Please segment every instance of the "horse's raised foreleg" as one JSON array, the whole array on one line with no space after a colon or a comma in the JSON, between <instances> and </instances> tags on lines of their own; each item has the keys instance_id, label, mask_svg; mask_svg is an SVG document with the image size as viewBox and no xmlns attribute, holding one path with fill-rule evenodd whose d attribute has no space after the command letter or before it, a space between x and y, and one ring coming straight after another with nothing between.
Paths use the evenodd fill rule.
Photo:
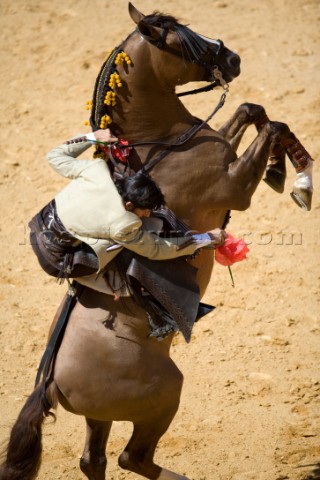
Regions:
<instances>
[{"instance_id":1,"label":"horse's raised foreleg","mask_svg":"<svg viewBox=\"0 0 320 480\"><path fill-rule=\"evenodd\" d=\"M312 167L313 161L310 155L292 131L289 136L282 139L282 141L275 145L271 153L270 162L266 170L266 177L264 180L273 188L281 194L284 188L285 170L285 154L287 154L297 174L291 195L296 204L304 210L310 210L313 190L312 179ZM268 121L269 123L269 119L266 115L260 119L254 124L259 132ZM281 183L283 177L283 187Z\"/></svg>"},{"instance_id":2,"label":"horse's raised foreleg","mask_svg":"<svg viewBox=\"0 0 320 480\"><path fill-rule=\"evenodd\" d=\"M107 442L112 424L112 422L104 422L92 420L87 418L86 421L87 425L87 429L85 447L80 462L80 467L82 471L87 477L90 480L105 480L105 474L107 462L105 451Z\"/></svg>"},{"instance_id":3,"label":"horse's raised foreleg","mask_svg":"<svg viewBox=\"0 0 320 480\"><path fill-rule=\"evenodd\" d=\"M242 155L229 164L229 170L228 174L233 186L232 192L234 206L229 205L231 209L246 209L250 204L250 200L262 177L266 167L268 159L275 145L283 141L290 136L290 130L286 124L278 122L267 122L260 131L258 135L252 143Z\"/></svg>"},{"instance_id":4,"label":"horse's raised foreleg","mask_svg":"<svg viewBox=\"0 0 320 480\"><path fill-rule=\"evenodd\" d=\"M236 152L239 146L243 136L245 132L250 125L255 124L266 117L265 109L259 105L249 103L245 103L240 105L235 112L227 122L219 129L219 133L227 140L234 151Z\"/></svg>"},{"instance_id":5,"label":"horse's raised foreleg","mask_svg":"<svg viewBox=\"0 0 320 480\"><path fill-rule=\"evenodd\" d=\"M285 155L287 154L297 173L297 175L291 195L294 201L302 208L309 211L311 207L312 191L312 158L292 132L287 137L280 142L275 144L269 153L269 157L266 168L264 181L272 188L279 193L283 193L286 176L286 168ZM229 120L221 127L219 131L230 144L233 150L236 152L244 134L249 125L255 125L258 132L270 121L263 107L255 104L245 103L240 106Z\"/></svg>"},{"instance_id":6,"label":"horse's raised foreleg","mask_svg":"<svg viewBox=\"0 0 320 480\"><path fill-rule=\"evenodd\" d=\"M266 122L269 121L264 108L259 105L248 103L240 105L236 111L228 121L221 127L219 131L230 144L233 150L237 151L243 136L245 132L250 125L255 125L258 132L259 132ZM264 180L269 186L279 193L284 192L284 187L286 175L285 152L284 148L280 144L276 144L270 154L267 165Z\"/></svg>"}]
</instances>

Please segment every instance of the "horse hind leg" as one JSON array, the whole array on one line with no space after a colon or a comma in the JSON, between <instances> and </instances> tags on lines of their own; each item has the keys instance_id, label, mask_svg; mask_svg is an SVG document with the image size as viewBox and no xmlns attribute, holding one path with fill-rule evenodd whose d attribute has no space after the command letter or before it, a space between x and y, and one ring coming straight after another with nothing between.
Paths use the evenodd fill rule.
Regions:
<instances>
[{"instance_id":1,"label":"horse hind leg","mask_svg":"<svg viewBox=\"0 0 320 480\"><path fill-rule=\"evenodd\" d=\"M154 463L153 459L156 448L160 439L168 429L179 407L181 393L183 382L183 375L172 361L160 367L161 373L154 382L152 389L150 384L148 389L149 395L145 396L143 403L139 408L140 414L139 419L133 420L134 429L131 437L126 447L118 459L119 466L151 480L188 480L188 478L165 469Z\"/></svg>"},{"instance_id":2,"label":"horse hind leg","mask_svg":"<svg viewBox=\"0 0 320 480\"><path fill-rule=\"evenodd\" d=\"M162 417L157 419L155 418L149 422L143 422L134 424L134 430L131 439L119 458L119 464L122 468L136 473L150 480L188 480L188 478L163 468L157 465L153 462L153 458L158 442L169 426L174 416L174 413L166 418Z\"/></svg>"},{"instance_id":3,"label":"horse hind leg","mask_svg":"<svg viewBox=\"0 0 320 480\"><path fill-rule=\"evenodd\" d=\"M112 422L107 422L97 421L87 418L86 419L87 429L85 446L80 462L80 468L81 470L89 480L105 480L105 474L107 462L105 451L112 424Z\"/></svg>"}]
</instances>

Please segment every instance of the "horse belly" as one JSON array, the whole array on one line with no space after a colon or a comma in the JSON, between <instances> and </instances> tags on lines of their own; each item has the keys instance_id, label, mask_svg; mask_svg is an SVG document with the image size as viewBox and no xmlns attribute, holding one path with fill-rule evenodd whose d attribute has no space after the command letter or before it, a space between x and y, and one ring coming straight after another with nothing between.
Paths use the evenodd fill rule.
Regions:
<instances>
[{"instance_id":1,"label":"horse belly","mask_svg":"<svg viewBox=\"0 0 320 480\"><path fill-rule=\"evenodd\" d=\"M89 309L77 304L70 318L63 341L58 354L54 374L54 380L61 394L60 402L67 410L98 420L125 420L137 422L145 417L145 412L149 410L154 411L169 401L177 404L179 401L183 378L181 373L169 356L166 342L160 342L147 336L148 329L139 318L131 317L122 313L117 314L113 322L109 321L110 311L100 308Z\"/></svg>"}]
</instances>

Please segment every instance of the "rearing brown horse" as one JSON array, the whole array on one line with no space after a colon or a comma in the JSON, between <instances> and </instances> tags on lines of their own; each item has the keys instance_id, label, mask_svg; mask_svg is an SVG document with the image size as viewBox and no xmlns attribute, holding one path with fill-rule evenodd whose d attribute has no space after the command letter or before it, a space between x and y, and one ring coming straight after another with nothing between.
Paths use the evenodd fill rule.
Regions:
<instances>
[{"instance_id":1,"label":"rearing brown horse","mask_svg":"<svg viewBox=\"0 0 320 480\"><path fill-rule=\"evenodd\" d=\"M185 144L180 137L200 122L185 107L175 92L175 87L192 81L230 82L240 74L240 58L218 41L208 39L179 24L173 17L157 14L145 16L129 5L130 16L138 27L123 43L118 51L123 54L106 62L98 79L93 100L92 127L106 126L112 118L112 130L116 135L136 144L130 166L137 169L168 147L163 145L178 143L150 172L164 192L169 207L194 230L203 231L222 226L228 210L244 210L249 207L251 198L265 171L269 155L275 144L288 139L290 134L288 127L282 123L267 121L263 107L250 104L242 105L219 133L204 123ZM79 297L70 317L44 397L39 387L30 395L12 430L5 461L0 469L0 480L31 480L36 478L41 458L41 432L43 420L59 402L67 411L86 417L87 433L84 451L80 463L81 470L89 480L105 480L106 461L105 448L113 421L130 421L134 426L132 437L119 458L119 466L151 480L188 480L185 476L179 475L155 464L153 458L158 441L168 428L178 408L183 379L183 375L170 358L171 334L160 342L149 335L149 326L145 312L129 297L118 303L113 297L85 287ZM203 295L212 273L214 257L212 250L203 251L192 263L198 268L198 281ZM258 124L262 118L266 119L256 138L240 158L235 153L245 129L251 124Z\"/></svg>"}]
</instances>

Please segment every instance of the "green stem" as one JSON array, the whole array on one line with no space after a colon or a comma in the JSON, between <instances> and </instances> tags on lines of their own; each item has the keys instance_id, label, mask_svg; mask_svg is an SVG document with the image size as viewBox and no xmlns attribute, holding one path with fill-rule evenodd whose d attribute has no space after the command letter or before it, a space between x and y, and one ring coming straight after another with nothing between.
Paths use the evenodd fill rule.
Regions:
<instances>
[{"instance_id":1,"label":"green stem","mask_svg":"<svg viewBox=\"0 0 320 480\"><path fill-rule=\"evenodd\" d=\"M233 289L235 286L234 280L231 268L232 267L228 266L229 273L231 278L232 284Z\"/></svg>"}]
</instances>

